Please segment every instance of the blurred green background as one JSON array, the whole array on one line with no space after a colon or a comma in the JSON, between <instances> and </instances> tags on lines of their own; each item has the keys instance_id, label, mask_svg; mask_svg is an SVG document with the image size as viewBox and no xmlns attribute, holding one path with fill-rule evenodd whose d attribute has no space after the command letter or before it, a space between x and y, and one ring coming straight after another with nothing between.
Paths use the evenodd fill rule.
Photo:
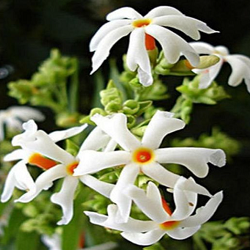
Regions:
<instances>
[{"instance_id":1,"label":"blurred green background","mask_svg":"<svg viewBox=\"0 0 250 250\"><path fill-rule=\"evenodd\" d=\"M80 77L81 87L80 92L81 112L88 113L90 108L94 90L93 77L89 75L91 68L91 54L88 49L89 40L95 32L105 21L105 17L107 13L121 6L131 6L143 15L153 8L162 5L174 6L185 14L204 21L212 28L221 32L213 35L202 34L202 40L215 45L226 45L232 54L237 53L250 56L250 1L246 0L230 1L206 0L207 1L195 0L190 1L182 0L169 1L157 0L144 1L140 0L60 0L42 0L0 0L0 109L4 109L11 105L16 104L16 100L7 96L7 83L21 78L28 79L37 69L40 63L48 57L52 48L58 48L63 55L76 56L80 61ZM219 126L225 132L242 143L242 148L239 154L225 167L221 169L211 167L210 175L199 183L206 185L213 193L224 189L225 198L214 218L225 219L234 216L250 216L250 103L250 95L247 91L244 83L236 88L228 87L227 80L231 68L227 65L223 65L224 73L221 73L217 79L219 83L223 85L232 97L220 103L215 107L202 105L196 105L191 123L177 135L184 137L197 137L204 132L210 132L213 126ZM112 50L112 56L119 58L117 66L121 65L121 55L125 53L128 40L124 37ZM175 95L175 87L181 84L181 78L172 78L176 85L168 87ZM169 110L172 105L171 101L159 104ZM103 70L104 74L108 64L104 62ZM50 112L45 110L48 114L48 119L52 119ZM189 41L189 37L183 37Z\"/></svg>"}]
</instances>

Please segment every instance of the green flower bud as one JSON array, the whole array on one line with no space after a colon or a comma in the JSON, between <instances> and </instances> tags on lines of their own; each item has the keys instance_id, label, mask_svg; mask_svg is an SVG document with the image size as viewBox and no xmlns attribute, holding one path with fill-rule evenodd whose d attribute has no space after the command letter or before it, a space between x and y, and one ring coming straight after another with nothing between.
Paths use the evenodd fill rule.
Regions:
<instances>
[{"instance_id":1,"label":"green flower bud","mask_svg":"<svg viewBox=\"0 0 250 250\"><path fill-rule=\"evenodd\" d=\"M250 228L250 222L249 218L245 217L237 218L234 217L230 219L225 223L226 228L232 232L237 235L240 235L249 232Z\"/></svg>"},{"instance_id":2,"label":"green flower bud","mask_svg":"<svg viewBox=\"0 0 250 250\"><path fill-rule=\"evenodd\" d=\"M122 110L122 106L120 102L117 102L117 100L111 100L110 102L105 105L105 111L108 113L114 113L118 112Z\"/></svg>"},{"instance_id":3,"label":"green flower bud","mask_svg":"<svg viewBox=\"0 0 250 250\"><path fill-rule=\"evenodd\" d=\"M90 117L91 117L96 114L99 114L105 116L108 114L102 109L100 108L94 108L92 109L91 109L90 113ZM82 124L82 119L81 122Z\"/></svg>"},{"instance_id":4,"label":"green flower bud","mask_svg":"<svg viewBox=\"0 0 250 250\"><path fill-rule=\"evenodd\" d=\"M147 126L139 126L141 127L136 127L131 129L131 132L135 135L139 137L142 137L143 136Z\"/></svg>"},{"instance_id":5,"label":"green flower bud","mask_svg":"<svg viewBox=\"0 0 250 250\"><path fill-rule=\"evenodd\" d=\"M136 113L137 113L140 108L140 106L138 102L134 100L128 100L124 102L123 105L123 110L124 114L128 114L132 115Z\"/></svg>"},{"instance_id":6,"label":"green flower bud","mask_svg":"<svg viewBox=\"0 0 250 250\"><path fill-rule=\"evenodd\" d=\"M216 104L217 102L218 101L229 97L225 91L222 86L218 86L214 81L208 88L204 89L200 89L199 86L199 77L201 76L197 75L191 82L187 78L183 80L183 85L176 88L180 93L182 93L183 97L190 100L195 103L202 103L210 105Z\"/></svg>"},{"instance_id":7,"label":"green flower bud","mask_svg":"<svg viewBox=\"0 0 250 250\"><path fill-rule=\"evenodd\" d=\"M142 89L142 87L143 87L138 78L139 77L137 77L133 78L133 79L129 81L129 83L132 87Z\"/></svg>"},{"instance_id":8,"label":"green flower bud","mask_svg":"<svg viewBox=\"0 0 250 250\"><path fill-rule=\"evenodd\" d=\"M128 128L130 128L134 126L136 122L136 121L135 117L131 115L127 115L127 124Z\"/></svg>"},{"instance_id":9,"label":"green flower bud","mask_svg":"<svg viewBox=\"0 0 250 250\"><path fill-rule=\"evenodd\" d=\"M20 80L16 82L10 82L8 85L10 92L9 90L9 95L14 98L18 99L21 104L24 104L28 102L31 96L37 94L38 90L39 91L36 87L32 86L28 80Z\"/></svg>"},{"instance_id":10,"label":"green flower bud","mask_svg":"<svg viewBox=\"0 0 250 250\"><path fill-rule=\"evenodd\" d=\"M116 102L121 104L122 103L121 96L121 95L118 89L116 88L110 88L112 89L107 89L103 90L100 92L101 100L102 105L105 106L112 101L116 101Z\"/></svg>"},{"instance_id":11,"label":"green flower bud","mask_svg":"<svg viewBox=\"0 0 250 250\"><path fill-rule=\"evenodd\" d=\"M200 62L198 66L194 68L200 69L204 69L210 67L214 65L220 61L220 58L218 56L214 55L210 55L206 56L200 56Z\"/></svg>"}]
</instances>

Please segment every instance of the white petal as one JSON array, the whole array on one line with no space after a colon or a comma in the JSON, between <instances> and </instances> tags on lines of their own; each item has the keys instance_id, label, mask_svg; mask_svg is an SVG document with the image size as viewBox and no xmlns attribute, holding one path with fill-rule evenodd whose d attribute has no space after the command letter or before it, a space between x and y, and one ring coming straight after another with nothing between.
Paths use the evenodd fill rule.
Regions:
<instances>
[{"instance_id":1,"label":"white petal","mask_svg":"<svg viewBox=\"0 0 250 250\"><path fill-rule=\"evenodd\" d=\"M154 163L146 165L142 165L141 168L142 172L146 175L150 177L155 180L162 185L166 186L167 187L174 187L175 184L179 177L180 176L169 171L162 166L156 162L154 162Z\"/></svg>"},{"instance_id":2,"label":"white petal","mask_svg":"<svg viewBox=\"0 0 250 250\"><path fill-rule=\"evenodd\" d=\"M137 11L130 7L122 7L108 14L106 18L109 21L113 20L126 18L129 19L140 19L143 17Z\"/></svg>"},{"instance_id":3,"label":"white petal","mask_svg":"<svg viewBox=\"0 0 250 250\"><path fill-rule=\"evenodd\" d=\"M83 151L84 150L98 150L103 148L109 143L110 139L110 137L106 134L98 127L95 127L84 141L80 148L79 152Z\"/></svg>"},{"instance_id":4,"label":"white petal","mask_svg":"<svg viewBox=\"0 0 250 250\"><path fill-rule=\"evenodd\" d=\"M116 149L117 145L117 143L112 139L110 139L108 143L105 147L103 151L103 152L107 152L114 151Z\"/></svg>"},{"instance_id":5,"label":"white petal","mask_svg":"<svg viewBox=\"0 0 250 250\"><path fill-rule=\"evenodd\" d=\"M69 153L61 148L52 141L48 134L47 135L44 131L38 130L40 131L37 131L33 141L23 141L21 145L21 146L33 151L33 152L37 152L47 157L56 161L66 163L64 164L69 164L75 158Z\"/></svg>"},{"instance_id":6,"label":"white petal","mask_svg":"<svg viewBox=\"0 0 250 250\"><path fill-rule=\"evenodd\" d=\"M52 202L61 206L63 211L63 216L61 220L56 224L60 225L65 225L69 223L73 216L73 203L74 195L76 188L78 184L78 179L74 177L70 176L66 176L64 180L60 192L56 193L51 196L51 200Z\"/></svg>"},{"instance_id":7,"label":"white petal","mask_svg":"<svg viewBox=\"0 0 250 250\"><path fill-rule=\"evenodd\" d=\"M109 55L109 53L114 44L123 37L127 35L132 31L133 27L131 25L127 25L116 29L107 34L100 42L92 58L92 69L91 74L93 74L101 65L104 61Z\"/></svg>"},{"instance_id":8,"label":"white petal","mask_svg":"<svg viewBox=\"0 0 250 250\"><path fill-rule=\"evenodd\" d=\"M152 230L145 233L136 233L124 232L120 234L126 239L130 241L135 244L143 246L151 245L157 242L165 235L165 231L164 231L160 229L154 229L156 230Z\"/></svg>"},{"instance_id":9,"label":"white petal","mask_svg":"<svg viewBox=\"0 0 250 250\"><path fill-rule=\"evenodd\" d=\"M175 8L167 6L161 6L157 7L148 12L148 14L143 18L153 18L161 16L170 15L183 15L180 11Z\"/></svg>"},{"instance_id":10,"label":"white petal","mask_svg":"<svg viewBox=\"0 0 250 250\"><path fill-rule=\"evenodd\" d=\"M157 111L153 117L152 118L145 131L144 135L142 139L142 145L149 148L154 149L158 148L160 145L165 136L171 133L183 128L185 124L182 120L171 117L174 115L172 113L161 111Z\"/></svg>"},{"instance_id":11,"label":"white petal","mask_svg":"<svg viewBox=\"0 0 250 250\"><path fill-rule=\"evenodd\" d=\"M178 15L170 15L168 16L163 16L157 17L153 19L153 24L162 25L160 26L165 26L177 29L181 31L190 37L195 40L199 40L200 38L200 33L199 31L209 34L218 32L210 28L203 22L197 19L193 18L183 15L182 16Z\"/></svg>"},{"instance_id":12,"label":"white petal","mask_svg":"<svg viewBox=\"0 0 250 250\"><path fill-rule=\"evenodd\" d=\"M110 195L110 200L117 204L118 209L117 214L115 220L119 223L123 223L127 222L130 214L131 207L132 201L130 197L129 197L125 194L123 192L126 187L131 184L134 184L136 178L139 173L140 169L138 165L134 164L129 164L124 167L115 186Z\"/></svg>"},{"instance_id":13,"label":"white petal","mask_svg":"<svg viewBox=\"0 0 250 250\"><path fill-rule=\"evenodd\" d=\"M53 181L57 179L65 177L67 174L64 165L58 165L56 166L51 168L42 173L36 180L35 182L36 188L36 192L28 192L21 196L17 201L20 202L28 202L35 198L43 189L47 189L53 185Z\"/></svg>"},{"instance_id":14,"label":"white petal","mask_svg":"<svg viewBox=\"0 0 250 250\"><path fill-rule=\"evenodd\" d=\"M52 140L52 141L56 142L66 139L70 137L72 137L80 133L88 126L87 124L83 124L83 125L78 127L74 127L64 130L60 131L56 131L49 134L49 136Z\"/></svg>"},{"instance_id":15,"label":"white petal","mask_svg":"<svg viewBox=\"0 0 250 250\"><path fill-rule=\"evenodd\" d=\"M199 87L200 89L204 89L210 86L215 79L217 75L218 75L223 64L223 59L224 58L220 57L221 58L219 62L212 66L208 68L204 69L193 69L192 71L197 74L200 74L200 80Z\"/></svg>"},{"instance_id":16,"label":"white petal","mask_svg":"<svg viewBox=\"0 0 250 250\"><path fill-rule=\"evenodd\" d=\"M36 187L32 178L26 167L25 163L23 161L19 161L18 163L13 166L8 175L6 180L1 198L1 202L5 202L9 200L12 194L15 187L16 187L22 190L26 190L31 192L35 192Z\"/></svg>"},{"instance_id":17,"label":"white petal","mask_svg":"<svg viewBox=\"0 0 250 250\"><path fill-rule=\"evenodd\" d=\"M153 83L153 78L151 74L151 72L146 72L144 71L139 67L137 71L138 73L139 82L144 86L146 87L152 85Z\"/></svg>"},{"instance_id":18,"label":"white petal","mask_svg":"<svg viewBox=\"0 0 250 250\"><path fill-rule=\"evenodd\" d=\"M169 63L175 63L179 60L181 53L184 55L191 64L191 65L196 66L199 64L199 57L198 55L192 47L183 39L179 36L173 32L167 29L157 25L151 24L153 25L148 25L145 29L147 34L151 35L152 36L157 40L158 40L164 52L165 57Z\"/></svg>"},{"instance_id":19,"label":"white petal","mask_svg":"<svg viewBox=\"0 0 250 250\"><path fill-rule=\"evenodd\" d=\"M128 68L132 71L135 71L138 65L143 71L151 73L151 70L150 63L145 44L145 32L143 28L137 28L132 31L130 36L129 45L127 53L127 57L126 60Z\"/></svg>"},{"instance_id":20,"label":"white petal","mask_svg":"<svg viewBox=\"0 0 250 250\"><path fill-rule=\"evenodd\" d=\"M131 154L125 151L102 152L100 152L89 150L85 150L78 155L79 159L80 159L78 167L74 170L74 176L78 176L86 174L95 173L103 169L126 164L130 162L131 158Z\"/></svg>"},{"instance_id":21,"label":"white petal","mask_svg":"<svg viewBox=\"0 0 250 250\"><path fill-rule=\"evenodd\" d=\"M146 194L145 191L133 185L128 186L125 190L126 195L130 197L145 215L147 215L149 218L158 223L162 223L169 219L169 216L164 209L162 205L162 200L161 195L157 187L153 182L149 182L148 184Z\"/></svg>"},{"instance_id":22,"label":"white petal","mask_svg":"<svg viewBox=\"0 0 250 250\"><path fill-rule=\"evenodd\" d=\"M22 124L23 128L25 131L21 134L14 136L12 140L12 145L15 146L20 146L24 141L35 140L35 137L34 137L37 131L37 126L34 120L30 120L27 122Z\"/></svg>"},{"instance_id":23,"label":"white petal","mask_svg":"<svg viewBox=\"0 0 250 250\"><path fill-rule=\"evenodd\" d=\"M97 192L108 198L110 197L110 194L115 185L111 184L108 183L104 182L103 182L90 175L85 175L80 177L80 180L86 185Z\"/></svg>"},{"instance_id":24,"label":"white petal","mask_svg":"<svg viewBox=\"0 0 250 250\"><path fill-rule=\"evenodd\" d=\"M85 211L84 213L90 218L90 222L94 224L113 229L121 231L132 232L143 232L149 230L151 230L157 227L156 223L152 221L143 221L130 218L129 219L127 223L117 223L115 219L118 210L117 206L112 204L108 206L108 216L100 214L93 212Z\"/></svg>"},{"instance_id":25,"label":"white petal","mask_svg":"<svg viewBox=\"0 0 250 250\"><path fill-rule=\"evenodd\" d=\"M215 55L219 54L223 56L225 56L229 55L230 52L229 51L227 47L223 46L219 45L221 46L218 46L214 47L214 54L217 54Z\"/></svg>"},{"instance_id":26,"label":"white petal","mask_svg":"<svg viewBox=\"0 0 250 250\"><path fill-rule=\"evenodd\" d=\"M211 163L216 166L221 167L225 165L225 154L222 150L218 149L196 148L181 148L175 147L177 148L167 148L159 149L155 150L155 156L157 161L161 163L173 163L183 165L186 167L197 176L201 178L201 177L205 177L208 173L208 167L209 167L207 163Z\"/></svg>"},{"instance_id":27,"label":"white petal","mask_svg":"<svg viewBox=\"0 0 250 250\"><path fill-rule=\"evenodd\" d=\"M90 46L90 51L92 52L96 50L100 42L107 34L116 29L126 25L128 25L132 22L129 20L117 20L113 21L106 23L102 26L99 29L92 38L90 42L89 48Z\"/></svg>"},{"instance_id":28,"label":"white petal","mask_svg":"<svg viewBox=\"0 0 250 250\"><path fill-rule=\"evenodd\" d=\"M184 190L189 191L199 194L210 197L212 197L212 196L208 190L204 187L196 183L192 177L189 177L183 184L183 189L186 189Z\"/></svg>"},{"instance_id":29,"label":"white petal","mask_svg":"<svg viewBox=\"0 0 250 250\"><path fill-rule=\"evenodd\" d=\"M21 159L23 159L27 158L28 155L26 151L22 149L19 149L15 150L12 152L4 156L3 160L8 162L9 161L13 161Z\"/></svg>"},{"instance_id":30,"label":"white petal","mask_svg":"<svg viewBox=\"0 0 250 250\"><path fill-rule=\"evenodd\" d=\"M246 57L241 56L237 55L228 55L230 56L226 56L225 58L230 65L232 69L232 72L229 78L228 84L231 86L238 86L243 80L245 78L249 80L250 78L250 63L246 63Z\"/></svg>"},{"instance_id":31,"label":"white petal","mask_svg":"<svg viewBox=\"0 0 250 250\"><path fill-rule=\"evenodd\" d=\"M207 43L203 42L190 42L189 45L199 54L209 54L209 55L214 53L214 51L215 47Z\"/></svg>"},{"instance_id":32,"label":"white petal","mask_svg":"<svg viewBox=\"0 0 250 250\"><path fill-rule=\"evenodd\" d=\"M196 206L197 202L197 193L185 190L185 183L192 180L188 179L188 180L183 177L180 177L175 186L173 190L174 199L175 207L176 207L171 217L171 220L174 220L179 221L185 219L192 214Z\"/></svg>"},{"instance_id":33,"label":"white petal","mask_svg":"<svg viewBox=\"0 0 250 250\"><path fill-rule=\"evenodd\" d=\"M137 148L141 145L140 141L128 130L127 125L127 116L121 113L117 113L112 116L108 116L104 117L98 114L94 115L91 119L93 121L97 124L99 128L100 128L111 137L115 141L125 150L127 151L131 151Z\"/></svg>"},{"instance_id":34,"label":"white petal","mask_svg":"<svg viewBox=\"0 0 250 250\"><path fill-rule=\"evenodd\" d=\"M217 209L222 200L223 196L223 193L221 192L217 192L206 204L206 205L198 209L197 208L196 214L182 221L180 225L182 227L195 227L204 223L210 219L213 215Z\"/></svg>"},{"instance_id":35,"label":"white petal","mask_svg":"<svg viewBox=\"0 0 250 250\"><path fill-rule=\"evenodd\" d=\"M200 228L200 226L195 226L197 227L192 227L184 228L178 227L171 230L167 230L166 233L168 236L174 239L178 240L182 240L187 238L191 236L197 232Z\"/></svg>"},{"instance_id":36,"label":"white petal","mask_svg":"<svg viewBox=\"0 0 250 250\"><path fill-rule=\"evenodd\" d=\"M133 30L130 36L130 38L126 61L128 67L131 71L135 71L138 66L138 74L139 80L142 85L147 86L151 85L153 82L149 57L146 49L145 42L145 33L143 28L138 28L134 30Z\"/></svg>"},{"instance_id":37,"label":"white petal","mask_svg":"<svg viewBox=\"0 0 250 250\"><path fill-rule=\"evenodd\" d=\"M63 249L61 247L61 238L59 234L55 233L54 234L50 236L48 235L42 235L41 239L43 243L47 246L49 250L59 250Z\"/></svg>"}]
</instances>

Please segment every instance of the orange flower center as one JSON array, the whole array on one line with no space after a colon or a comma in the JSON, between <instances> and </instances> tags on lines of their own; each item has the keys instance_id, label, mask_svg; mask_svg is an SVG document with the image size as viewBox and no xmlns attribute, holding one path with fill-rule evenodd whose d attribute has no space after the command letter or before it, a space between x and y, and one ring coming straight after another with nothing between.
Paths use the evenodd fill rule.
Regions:
<instances>
[{"instance_id":1,"label":"orange flower center","mask_svg":"<svg viewBox=\"0 0 250 250\"><path fill-rule=\"evenodd\" d=\"M145 164L150 162L154 160L154 154L153 150L152 150L148 148L140 148L136 149L133 153L132 158L133 156L133 161L140 164Z\"/></svg>"},{"instance_id":2,"label":"orange flower center","mask_svg":"<svg viewBox=\"0 0 250 250\"><path fill-rule=\"evenodd\" d=\"M159 225L161 229L168 230L172 229L176 227L177 227L180 222L178 221L168 221L164 222ZM165 211L170 215L172 214L172 212L167 202L162 198L162 205Z\"/></svg>"},{"instance_id":3,"label":"orange flower center","mask_svg":"<svg viewBox=\"0 0 250 250\"><path fill-rule=\"evenodd\" d=\"M142 27L147 26L151 23L151 19L140 19L138 20L134 20L136 21L132 22L132 25L137 28L138 28Z\"/></svg>"},{"instance_id":4,"label":"orange flower center","mask_svg":"<svg viewBox=\"0 0 250 250\"><path fill-rule=\"evenodd\" d=\"M28 161L29 164L37 166L45 170L47 170L53 167L58 164L56 161L50 159L45 157L38 153L35 153L31 155Z\"/></svg>"},{"instance_id":5,"label":"orange flower center","mask_svg":"<svg viewBox=\"0 0 250 250\"><path fill-rule=\"evenodd\" d=\"M66 168L69 175L73 175L74 173L74 169L78 166L79 162L74 162L70 164L66 167Z\"/></svg>"},{"instance_id":6,"label":"orange flower center","mask_svg":"<svg viewBox=\"0 0 250 250\"><path fill-rule=\"evenodd\" d=\"M147 50L154 50L156 48L155 39L151 36L147 34L145 34L145 45ZM151 19L138 19L140 20L135 20L132 24L135 28L139 28L144 27L149 25L152 21Z\"/></svg>"}]
</instances>

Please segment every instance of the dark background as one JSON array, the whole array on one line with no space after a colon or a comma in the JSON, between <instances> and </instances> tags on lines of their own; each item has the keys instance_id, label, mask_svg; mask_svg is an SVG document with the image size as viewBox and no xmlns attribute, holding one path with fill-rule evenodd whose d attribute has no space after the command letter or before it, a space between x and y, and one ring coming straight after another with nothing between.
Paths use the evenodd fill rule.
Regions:
<instances>
[{"instance_id":1,"label":"dark background","mask_svg":"<svg viewBox=\"0 0 250 250\"><path fill-rule=\"evenodd\" d=\"M57 48L65 55L79 57L80 65L81 99L90 100L93 89L92 78L89 74L91 67L90 61L91 55L88 50L88 46L90 38L105 20L106 14L117 7L126 6L131 6L143 15L153 8L162 5L167 5L175 7L185 14L204 21L212 28L221 32L217 34L209 35L202 33L202 40L215 45L226 45L232 54L237 53L250 56L250 1L246 0L230 1L206 0L208 1L194 0L190 1L184 0L167 1L159 0L148 1L136 0L117 1L93 0L55 0L51 1L33 0L0 0L0 67L5 68L10 66L14 70L4 77L4 71L0 71L3 77L0 81L0 109L4 109L11 105L16 104L16 100L7 96L7 83L12 80L29 78L34 73L41 62L48 57L51 48ZM244 82L237 88L229 87L226 81L230 73L230 66L224 65L224 73L220 74L218 80L226 89L232 98L224 101L215 107L200 105L196 105L192 120L181 136L198 137L201 133L210 131L214 125L218 125L224 131L242 143L242 150L227 166L221 169L212 166L209 177L204 180L208 188L214 192L223 189L226 196L215 217L222 219L234 216L250 216L250 138L250 95L247 91ZM112 55L121 58L122 54L126 52L127 40L123 39L112 50ZM92 106L84 106L81 111L87 113ZM166 102L166 110L170 108Z\"/></svg>"}]
</instances>

